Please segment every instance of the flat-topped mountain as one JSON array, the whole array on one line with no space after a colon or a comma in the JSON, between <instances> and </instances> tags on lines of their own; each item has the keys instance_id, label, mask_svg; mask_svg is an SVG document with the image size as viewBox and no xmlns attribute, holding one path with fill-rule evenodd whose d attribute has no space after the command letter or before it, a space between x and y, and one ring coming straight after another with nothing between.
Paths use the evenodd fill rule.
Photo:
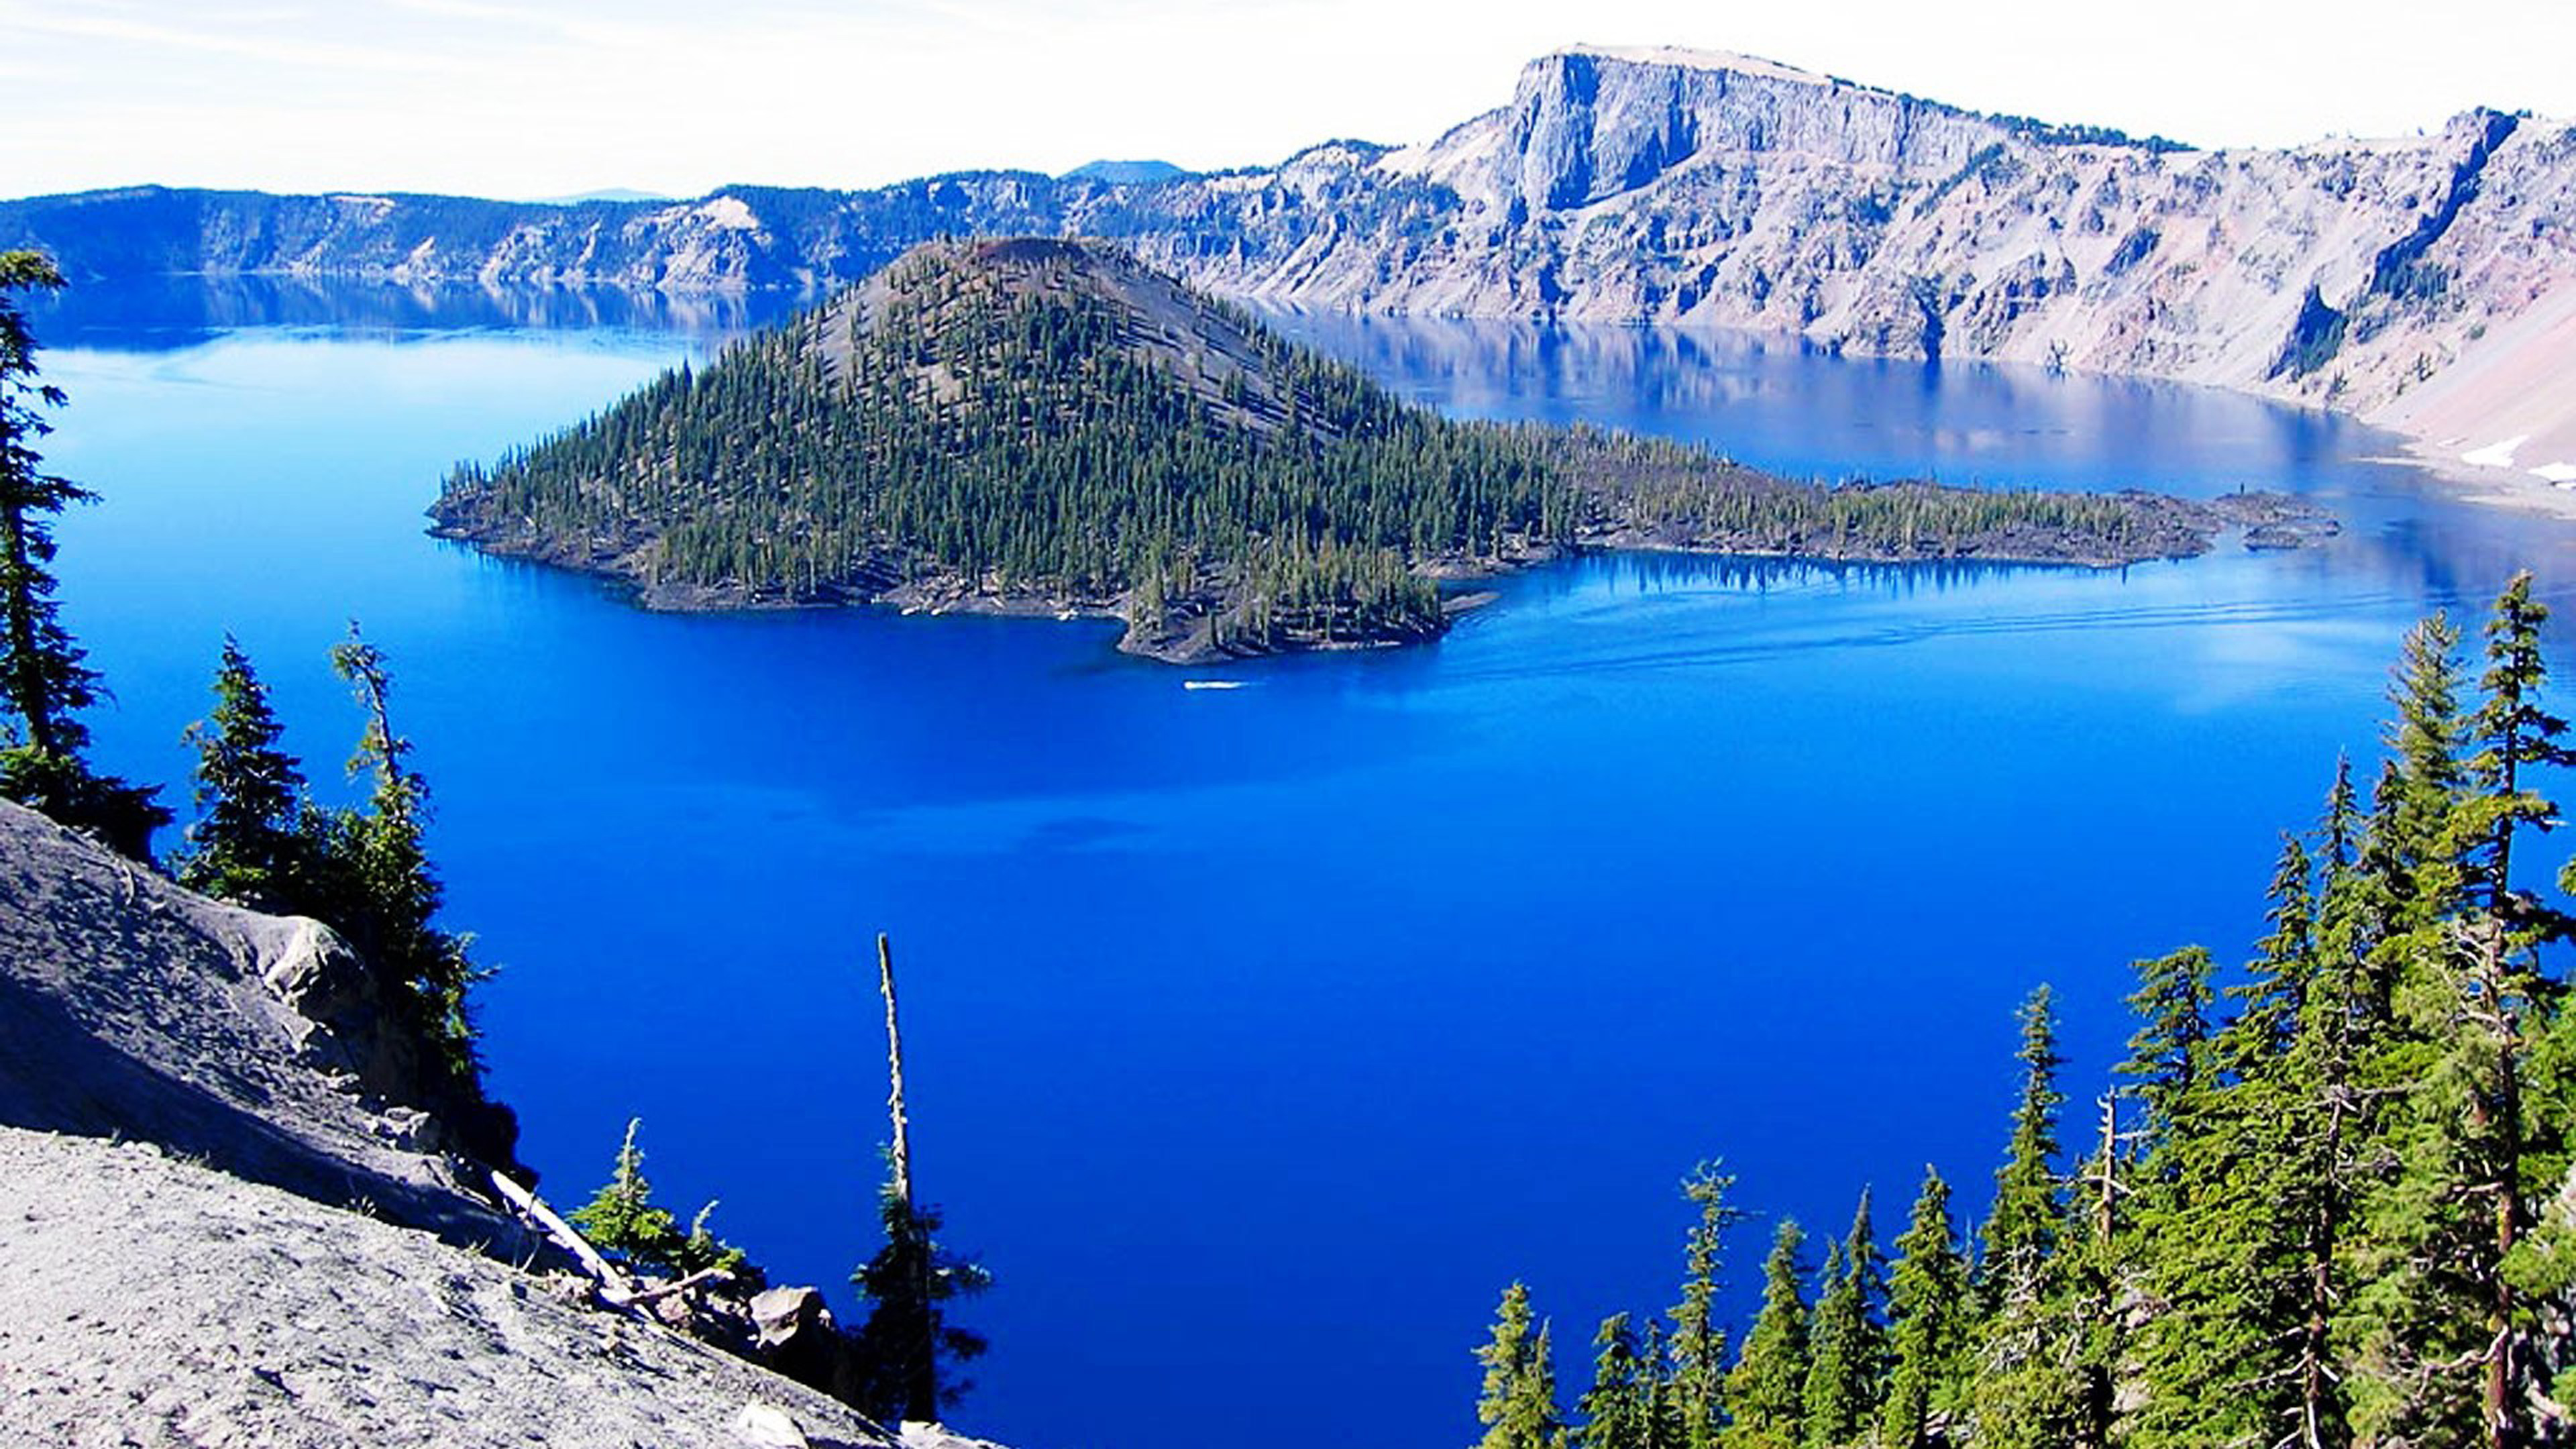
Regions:
<instances>
[{"instance_id":1,"label":"flat-topped mountain","mask_svg":"<svg viewBox=\"0 0 2576 1449\"><path fill-rule=\"evenodd\" d=\"M1124 617L1129 650L1178 661L1290 649L1404 642L1441 633L1451 610L1436 581L1504 568L1586 544L1880 560L1965 559L2113 564L2200 551L2227 524L2276 524L2295 510L2279 499L2200 505L2164 498L1791 483L1695 448L1578 430L1456 422L1398 400L1356 370L1290 344L1240 309L1197 292L1108 243L1033 237L929 244L779 329L736 344L704 370L677 369L587 421L487 466L461 465L431 511L443 536L628 582L648 606L706 608L874 601L904 606Z\"/></svg>"},{"instance_id":2,"label":"flat-topped mountain","mask_svg":"<svg viewBox=\"0 0 2576 1449\"><path fill-rule=\"evenodd\" d=\"M398 195L275 196L146 188L0 203L0 245L46 248L76 279L161 272L307 272L433 283L605 285L683 291L844 285L935 236L1042 234L1112 237L1197 287L1287 304L1396 312L1711 323L1788 331L1859 353L1992 358L2174 378L2335 405L2471 451L2513 440L2523 468L2576 467L2576 391L2538 385L2576 372L2576 126L2485 110L2412 138L2210 153L2096 128L1992 116L1739 55L1576 48L1532 62L1508 103L1411 148L1329 141L1271 167L1202 175L1115 164L1068 173L968 172L857 192L730 186L695 202L540 205Z\"/></svg>"}]
</instances>

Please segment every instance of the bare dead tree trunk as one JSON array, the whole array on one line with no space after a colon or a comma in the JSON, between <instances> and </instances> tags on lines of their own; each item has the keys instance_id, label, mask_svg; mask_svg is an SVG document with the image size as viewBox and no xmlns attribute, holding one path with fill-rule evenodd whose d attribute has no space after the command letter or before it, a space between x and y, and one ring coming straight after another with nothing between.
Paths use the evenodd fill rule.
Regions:
<instances>
[{"instance_id":1,"label":"bare dead tree trunk","mask_svg":"<svg viewBox=\"0 0 2576 1449\"><path fill-rule=\"evenodd\" d=\"M2334 1300L2333 1271L2342 1180L2341 1159L2344 1115L2348 1104L2342 1081L2329 1084L2328 1119L2324 1152L2326 1181L2319 1186L2308 1224L2308 1301L2300 1348L2300 1449L2326 1449L2327 1397L2331 1390L2327 1358Z\"/></svg>"},{"instance_id":2,"label":"bare dead tree trunk","mask_svg":"<svg viewBox=\"0 0 2576 1449\"><path fill-rule=\"evenodd\" d=\"M2489 1449L2513 1449L2524 1437L2512 1411L2514 1291L2503 1267L2516 1245L2523 1207L2519 1179L2521 1144L2516 1020L2511 1013L2506 982L2507 923L2513 908L2509 874L2516 819L2508 810L2498 819L2478 987L2496 1039L2495 1123L2499 1163L2494 1226L2495 1254L2488 1325L2491 1333L2484 1392ZM2509 719L2501 747L2501 792L2509 800L2518 793L2521 735L2518 722Z\"/></svg>"},{"instance_id":3,"label":"bare dead tree trunk","mask_svg":"<svg viewBox=\"0 0 2576 1449\"><path fill-rule=\"evenodd\" d=\"M2119 1187L2116 1172L2116 1098L2107 1092L2099 1099L2100 1115L2100 1153L2096 1170L2095 1234L2097 1242L2107 1249L2116 1227L2116 1195Z\"/></svg>"},{"instance_id":4,"label":"bare dead tree trunk","mask_svg":"<svg viewBox=\"0 0 2576 1449\"><path fill-rule=\"evenodd\" d=\"M881 991L885 1006L890 1091L889 1102L892 1135L890 1157L892 1188L908 1218L914 1207L910 1173L908 1131L896 988L888 935L879 932L877 946Z\"/></svg>"},{"instance_id":5,"label":"bare dead tree trunk","mask_svg":"<svg viewBox=\"0 0 2576 1449\"><path fill-rule=\"evenodd\" d=\"M2525 1439L2514 1411L2513 1381L2515 1291L2503 1268L2517 1242L2523 1208L2519 1179L2521 1144L2516 1022L2512 1015L2505 980L2505 924L2502 916L2491 911L2486 922L2478 988L2488 1027L2495 1035L2496 1061L2491 1103L2481 1103L2478 1115L2487 1117L2495 1156L2494 1257L2487 1270L2490 1282L2488 1324L2490 1339L2485 1368L2484 1399L2488 1449L2516 1449ZM2496 896L2503 898L2503 885L2499 879Z\"/></svg>"},{"instance_id":6,"label":"bare dead tree trunk","mask_svg":"<svg viewBox=\"0 0 2576 1449\"><path fill-rule=\"evenodd\" d=\"M912 1181L897 998L889 937L879 932L877 943L880 984L886 1009L891 1130L889 1191L895 1202L886 1227L904 1270L907 1327L918 1333L918 1342L907 1344L907 1360L902 1366L904 1419L932 1423L938 1418L937 1345L932 1312L930 1245L916 1207Z\"/></svg>"}]
</instances>

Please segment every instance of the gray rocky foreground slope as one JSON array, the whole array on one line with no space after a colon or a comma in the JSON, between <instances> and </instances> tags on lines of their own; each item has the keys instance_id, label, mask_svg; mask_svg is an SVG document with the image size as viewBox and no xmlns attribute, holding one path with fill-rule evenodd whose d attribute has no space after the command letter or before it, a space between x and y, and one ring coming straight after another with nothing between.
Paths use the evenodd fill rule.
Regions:
<instances>
[{"instance_id":1,"label":"gray rocky foreground slope","mask_svg":"<svg viewBox=\"0 0 2576 1449\"><path fill-rule=\"evenodd\" d=\"M228 1172L334 1206L352 1206L506 1253L521 1251L516 1227L467 1188L441 1152L435 1122L377 1095L372 1084L403 1079L367 974L332 934L312 921L246 912L193 894L14 803L0 802L0 1074L0 1126L151 1140Z\"/></svg>"},{"instance_id":2,"label":"gray rocky foreground slope","mask_svg":"<svg viewBox=\"0 0 2576 1449\"><path fill-rule=\"evenodd\" d=\"M857 192L731 186L695 202L542 205L410 196L289 197L144 189L0 203L0 245L45 245L76 278L175 272L334 274L416 283L605 285L681 292L842 284L937 234L1079 234L1115 238L1197 286L1284 304L1390 313L1721 324L1787 332L1855 353L2013 360L2212 384L2334 406L2530 469L2575 468L2576 128L2565 121L2477 110L2417 137L2212 152L1991 115L1745 57L1684 51L1574 49L1532 62L1508 103L1415 147L1327 142L1275 166L1209 175L967 173Z\"/></svg>"},{"instance_id":3,"label":"gray rocky foreground slope","mask_svg":"<svg viewBox=\"0 0 2576 1449\"><path fill-rule=\"evenodd\" d=\"M545 1281L426 1235L167 1156L157 1146L0 1130L0 1441L15 1445L260 1446L335 1449L356 1445L759 1446L797 1442L777 1430L783 1420L809 1445L886 1445L889 1437L847 1407L699 1343L565 1299ZM918 1427L902 1440L913 1449L965 1443Z\"/></svg>"},{"instance_id":4,"label":"gray rocky foreground slope","mask_svg":"<svg viewBox=\"0 0 2576 1449\"><path fill-rule=\"evenodd\" d=\"M603 1311L565 1277L526 1270L539 1245L468 1185L473 1174L440 1152L437 1123L377 1096L370 1082L402 1079L364 973L330 933L312 922L242 911L191 893L16 805L0 801L0 1445L888 1445L895 1439L840 1403L653 1324ZM915 1449L973 1449L936 1429L907 1425L901 1442Z\"/></svg>"}]
</instances>

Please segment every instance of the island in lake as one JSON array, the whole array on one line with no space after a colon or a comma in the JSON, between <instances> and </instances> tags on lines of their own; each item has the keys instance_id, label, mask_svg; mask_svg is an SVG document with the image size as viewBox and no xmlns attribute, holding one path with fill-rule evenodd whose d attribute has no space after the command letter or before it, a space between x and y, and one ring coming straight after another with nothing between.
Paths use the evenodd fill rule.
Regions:
<instances>
[{"instance_id":1,"label":"island in lake","mask_svg":"<svg viewBox=\"0 0 2576 1449\"><path fill-rule=\"evenodd\" d=\"M2193 501L2156 494L1986 490L1922 482L1821 484L1782 478L1685 444L1600 431L1452 420L1400 400L1355 369L1288 342L1240 308L1197 292L1103 242L1029 238L928 244L784 326L733 345L705 369L678 368L584 422L486 465L461 464L430 511L436 535L625 582L646 607L694 610L874 602L898 607L1123 618L1124 650L1172 662L1428 640L1475 600L1442 587L1589 548L1652 549L1870 562L1965 561L2110 566L2200 554L2233 527L2253 546L2296 545L2335 527L2310 504L2269 492Z\"/></svg>"}]
</instances>

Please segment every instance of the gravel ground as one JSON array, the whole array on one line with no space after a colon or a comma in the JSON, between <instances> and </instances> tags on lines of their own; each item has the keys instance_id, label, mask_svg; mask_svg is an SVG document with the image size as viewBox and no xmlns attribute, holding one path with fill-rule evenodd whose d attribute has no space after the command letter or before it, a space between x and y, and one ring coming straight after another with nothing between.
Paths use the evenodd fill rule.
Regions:
<instances>
[{"instance_id":1,"label":"gravel ground","mask_svg":"<svg viewBox=\"0 0 2576 1449\"><path fill-rule=\"evenodd\" d=\"M699 1343L568 1300L550 1283L444 1244L429 1234L335 1209L173 1157L150 1145L0 1130L0 1443L72 1446L501 1446L757 1445L769 1441L737 1424L751 1404L785 1415L812 1445L884 1445L887 1437L848 1408ZM910 1442L925 1449L939 1437L916 1434Z\"/></svg>"}]
</instances>

